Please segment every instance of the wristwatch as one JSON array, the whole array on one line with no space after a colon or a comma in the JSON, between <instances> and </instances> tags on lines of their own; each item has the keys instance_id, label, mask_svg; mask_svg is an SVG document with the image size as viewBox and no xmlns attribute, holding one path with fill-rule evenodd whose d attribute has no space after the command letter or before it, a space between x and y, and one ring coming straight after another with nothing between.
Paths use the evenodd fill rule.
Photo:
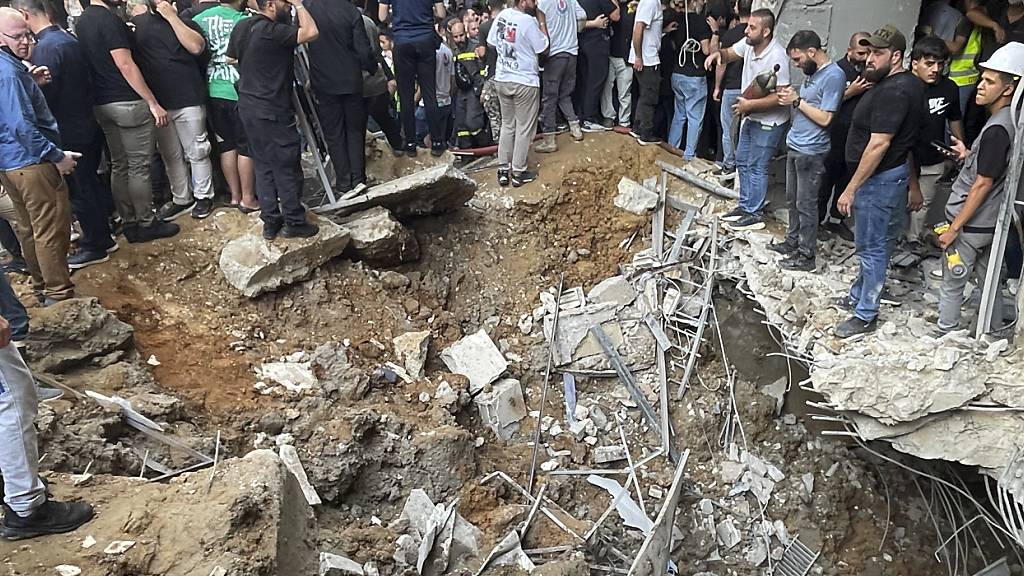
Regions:
<instances>
[{"instance_id":1,"label":"wristwatch","mask_svg":"<svg viewBox=\"0 0 1024 576\"><path fill-rule=\"evenodd\" d=\"M792 105L793 109L798 109L800 106L802 102L802 97L797 97L797 98L793 103Z\"/></svg>"}]
</instances>

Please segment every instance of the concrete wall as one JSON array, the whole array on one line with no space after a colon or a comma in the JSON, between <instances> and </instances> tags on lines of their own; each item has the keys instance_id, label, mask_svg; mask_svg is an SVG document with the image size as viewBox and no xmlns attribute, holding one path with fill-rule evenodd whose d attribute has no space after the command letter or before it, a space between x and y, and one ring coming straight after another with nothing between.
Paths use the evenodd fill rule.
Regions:
<instances>
[{"instance_id":1,"label":"concrete wall","mask_svg":"<svg viewBox=\"0 0 1024 576\"><path fill-rule=\"evenodd\" d=\"M816 31L828 47L831 56L835 59L841 58L845 53L850 36L857 31L873 31L887 23L895 24L911 42L922 4L921 0L756 0L754 6L772 9L779 18L777 37L783 46L787 44L792 34L801 29L810 29Z\"/></svg>"}]
</instances>

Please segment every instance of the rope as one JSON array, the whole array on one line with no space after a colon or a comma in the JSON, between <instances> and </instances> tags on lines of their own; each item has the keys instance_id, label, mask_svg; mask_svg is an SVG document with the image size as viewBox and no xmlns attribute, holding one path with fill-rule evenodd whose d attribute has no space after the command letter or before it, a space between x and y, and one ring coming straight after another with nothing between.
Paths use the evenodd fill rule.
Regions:
<instances>
[{"instance_id":1,"label":"rope","mask_svg":"<svg viewBox=\"0 0 1024 576\"><path fill-rule=\"evenodd\" d=\"M689 23L689 17L690 13L689 0L684 0L684 21L686 36L686 40L681 47L677 59L680 68L684 67L686 62L685 59L688 55L695 67L698 67L696 58L696 54L702 51L700 42L691 37Z\"/></svg>"}]
</instances>

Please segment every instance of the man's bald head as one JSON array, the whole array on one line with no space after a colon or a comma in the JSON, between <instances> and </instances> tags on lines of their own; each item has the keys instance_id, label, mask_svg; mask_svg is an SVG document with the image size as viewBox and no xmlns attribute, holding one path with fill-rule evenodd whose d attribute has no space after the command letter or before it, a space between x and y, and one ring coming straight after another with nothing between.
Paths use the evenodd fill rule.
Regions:
<instances>
[{"instance_id":1,"label":"man's bald head","mask_svg":"<svg viewBox=\"0 0 1024 576\"><path fill-rule=\"evenodd\" d=\"M25 22L24 18L20 12L10 7L0 7L0 27L4 32L8 32L9 27L15 25L19 22L23 23Z\"/></svg>"},{"instance_id":2,"label":"man's bald head","mask_svg":"<svg viewBox=\"0 0 1024 576\"><path fill-rule=\"evenodd\" d=\"M868 47L859 45L861 40L870 37L870 33L861 31L852 35L847 52L847 60L854 65L857 69L862 70L865 64L870 51Z\"/></svg>"},{"instance_id":3,"label":"man's bald head","mask_svg":"<svg viewBox=\"0 0 1024 576\"><path fill-rule=\"evenodd\" d=\"M870 37L870 33L864 31L860 31L853 34L850 40L849 48L854 48L859 46L860 40Z\"/></svg>"}]
</instances>

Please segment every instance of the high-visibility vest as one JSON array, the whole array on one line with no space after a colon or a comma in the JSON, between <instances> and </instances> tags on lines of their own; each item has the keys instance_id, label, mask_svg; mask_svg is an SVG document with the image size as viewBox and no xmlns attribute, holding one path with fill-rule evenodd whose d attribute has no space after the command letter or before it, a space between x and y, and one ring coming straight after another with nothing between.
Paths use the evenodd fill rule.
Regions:
<instances>
[{"instance_id":1,"label":"high-visibility vest","mask_svg":"<svg viewBox=\"0 0 1024 576\"><path fill-rule=\"evenodd\" d=\"M975 26L962 51L951 59L949 77L960 87L970 86L976 84L980 78L980 74L975 62L981 52L982 44L980 28Z\"/></svg>"}]
</instances>

